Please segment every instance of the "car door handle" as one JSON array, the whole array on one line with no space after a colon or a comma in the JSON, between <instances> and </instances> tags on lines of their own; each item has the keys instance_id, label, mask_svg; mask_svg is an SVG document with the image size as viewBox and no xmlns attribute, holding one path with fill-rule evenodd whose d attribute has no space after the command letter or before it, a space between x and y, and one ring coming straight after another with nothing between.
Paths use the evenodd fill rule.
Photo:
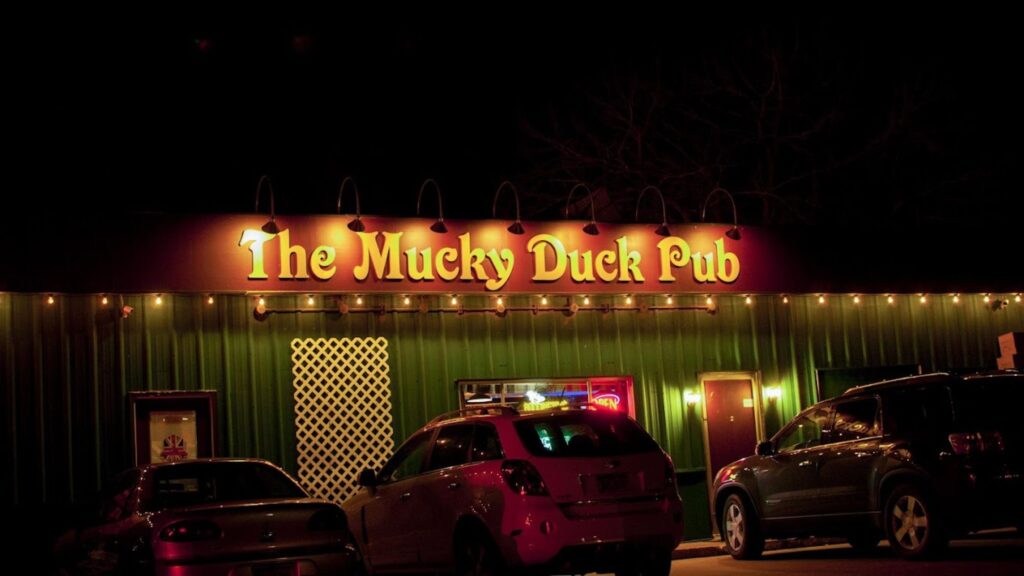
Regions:
<instances>
[{"instance_id":1,"label":"car door handle","mask_svg":"<svg viewBox=\"0 0 1024 576\"><path fill-rule=\"evenodd\" d=\"M461 483L457 481L453 481L447 485L448 490L453 490L457 489L461 487Z\"/></svg>"},{"instance_id":2,"label":"car door handle","mask_svg":"<svg viewBox=\"0 0 1024 576\"><path fill-rule=\"evenodd\" d=\"M411 497L411 492L406 492L401 494L400 494L399 498L401 501L405 501Z\"/></svg>"}]
</instances>

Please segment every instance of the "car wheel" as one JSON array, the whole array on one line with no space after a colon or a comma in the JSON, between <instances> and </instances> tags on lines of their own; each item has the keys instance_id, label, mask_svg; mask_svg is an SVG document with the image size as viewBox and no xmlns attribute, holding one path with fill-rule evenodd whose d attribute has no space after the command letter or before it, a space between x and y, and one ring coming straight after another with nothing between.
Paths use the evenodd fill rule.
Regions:
<instances>
[{"instance_id":1,"label":"car wheel","mask_svg":"<svg viewBox=\"0 0 1024 576\"><path fill-rule=\"evenodd\" d=\"M942 549L946 543L941 526L930 499L917 487L910 485L897 487L888 497L885 512L885 518L887 537L892 548L901 556L908 559L914 559L927 557Z\"/></svg>"},{"instance_id":2,"label":"car wheel","mask_svg":"<svg viewBox=\"0 0 1024 576\"><path fill-rule=\"evenodd\" d=\"M457 535L454 542L455 550L455 576L491 576L505 574L506 570L502 559L496 547L487 536L467 530Z\"/></svg>"},{"instance_id":3,"label":"car wheel","mask_svg":"<svg viewBox=\"0 0 1024 576\"><path fill-rule=\"evenodd\" d=\"M764 539L761 533L760 524L754 512L744 499L736 494L728 496L723 506L722 523L722 533L727 551L736 559L755 559L761 556L764 546Z\"/></svg>"},{"instance_id":4,"label":"car wheel","mask_svg":"<svg viewBox=\"0 0 1024 576\"><path fill-rule=\"evenodd\" d=\"M851 547L858 551L865 552L876 549L880 540L880 536L875 532L861 532L848 537L847 540Z\"/></svg>"}]
</instances>

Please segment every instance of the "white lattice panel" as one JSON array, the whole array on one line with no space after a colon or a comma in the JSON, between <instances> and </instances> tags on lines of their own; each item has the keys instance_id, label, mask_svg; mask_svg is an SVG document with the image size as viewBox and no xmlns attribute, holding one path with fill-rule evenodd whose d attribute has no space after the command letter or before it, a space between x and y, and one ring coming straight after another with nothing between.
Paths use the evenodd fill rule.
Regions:
<instances>
[{"instance_id":1,"label":"white lattice panel","mask_svg":"<svg viewBox=\"0 0 1024 576\"><path fill-rule=\"evenodd\" d=\"M391 410L387 339L381 338L294 339L291 344L295 393L296 427L299 479L311 495L340 503L356 491L358 474L366 467L380 468L393 451L393 427Z\"/></svg>"}]
</instances>

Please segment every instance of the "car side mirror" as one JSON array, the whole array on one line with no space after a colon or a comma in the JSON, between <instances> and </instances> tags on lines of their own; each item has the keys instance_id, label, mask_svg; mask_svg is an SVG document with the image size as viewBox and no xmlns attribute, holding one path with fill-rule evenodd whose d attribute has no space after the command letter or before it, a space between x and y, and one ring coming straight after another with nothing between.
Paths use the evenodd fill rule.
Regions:
<instances>
[{"instance_id":1,"label":"car side mirror","mask_svg":"<svg viewBox=\"0 0 1024 576\"><path fill-rule=\"evenodd\" d=\"M755 448L755 454L758 456L771 456L775 454L775 450L772 442L768 441L764 441L757 444Z\"/></svg>"},{"instance_id":2,"label":"car side mirror","mask_svg":"<svg viewBox=\"0 0 1024 576\"><path fill-rule=\"evenodd\" d=\"M378 479L376 474L373 469L365 468L359 475L358 480L358 484L363 487L372 488L378 484Z\"/></svg>"}]
</instances>

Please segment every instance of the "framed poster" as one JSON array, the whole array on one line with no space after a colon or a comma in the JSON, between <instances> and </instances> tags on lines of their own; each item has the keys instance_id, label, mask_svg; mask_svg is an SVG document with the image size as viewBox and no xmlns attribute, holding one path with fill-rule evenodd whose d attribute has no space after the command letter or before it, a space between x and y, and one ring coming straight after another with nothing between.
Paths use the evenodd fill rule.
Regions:
<instances>
[{"instance_id":1,"label":"framed poster","mask_svg":"<svg viewBox=\"0 0 1024 576\"><path fill-rule=\"evenodd\" d=\"M212 457L216 455L216 391L130 392L129 397L133 444L133 457L135 465Z\"/></svg>"}]
</instances>

